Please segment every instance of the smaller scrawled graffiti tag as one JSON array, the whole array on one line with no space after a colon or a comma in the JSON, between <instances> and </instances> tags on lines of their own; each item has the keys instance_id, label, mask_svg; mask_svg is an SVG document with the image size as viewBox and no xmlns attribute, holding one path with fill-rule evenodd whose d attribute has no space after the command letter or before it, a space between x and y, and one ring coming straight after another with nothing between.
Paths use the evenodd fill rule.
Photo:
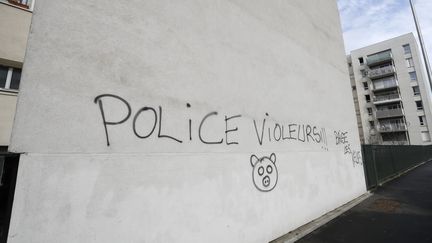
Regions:
<instances>
[{"instance_id":1,"label":"smaller scrawled graffiti tag","mask_svg":"<svg viewBox=\"0 0 432 243\"><path fill-rule=\"evenodd\" d=\"M274 189L277 183L278 179L278 171L275 163L276 161L276 156L273 152L269 157L263 157L259 158L255 155L251 155L250 162L253 168L252 174L253 182L256 188L260 191L264 192L268 192Z\"/></svg>"}]
</instances>

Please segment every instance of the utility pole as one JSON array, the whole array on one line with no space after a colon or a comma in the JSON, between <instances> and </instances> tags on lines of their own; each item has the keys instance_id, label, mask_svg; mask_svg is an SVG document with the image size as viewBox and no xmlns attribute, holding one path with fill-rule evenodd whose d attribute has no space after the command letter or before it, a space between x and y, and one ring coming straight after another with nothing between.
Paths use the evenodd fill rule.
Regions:
<instances>
[{"instance_id":1,"label":"utility pole","mask_svg":"<svg viewBox=\"0 0 432 243\"><path fill-rule=\"evenodd\" d=\"M419 39L420 44L422 52L427 75L429 82L431 90L432 90L432 83L430 69L429 61L424 44L423 38L416 14L416 13L412 0L409 0L413 16L417 32Z\"/></svg>"}]
</instances>

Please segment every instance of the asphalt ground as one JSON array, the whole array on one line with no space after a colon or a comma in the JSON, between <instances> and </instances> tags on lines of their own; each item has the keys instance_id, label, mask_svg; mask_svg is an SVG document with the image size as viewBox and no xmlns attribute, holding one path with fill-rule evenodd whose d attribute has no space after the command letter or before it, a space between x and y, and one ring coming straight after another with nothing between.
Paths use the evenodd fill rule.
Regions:
<instances>
[{"instance_id":1,"label":"asphalt ground","mask_svg":"<svg viewBox=\"0 0 432 243\"><path fill-rule=\"evenodd\" d=\"M432 162L430 161L387 183L373 192L373 195L354 207L304 237L296 242L303 243L329 243L348 242L352 243L387 242L395 243L402 242L413 242L417 243L426 242L432 242Z\"/></svg>"}]
</instances>

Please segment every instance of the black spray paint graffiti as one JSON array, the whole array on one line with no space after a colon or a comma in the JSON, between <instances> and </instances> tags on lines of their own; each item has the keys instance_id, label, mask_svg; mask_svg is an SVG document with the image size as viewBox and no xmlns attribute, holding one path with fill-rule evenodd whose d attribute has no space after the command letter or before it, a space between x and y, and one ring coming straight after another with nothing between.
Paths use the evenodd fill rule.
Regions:
<instances>
[{"instance_id":1,"label":"black spray paint graffiti","mask_svg":"<svg viewBox=\"0 0 432 243\"><path fill-rule=\"evenodd\" d=\"M160 106L155 107L145 106L136 111L133 116L132 125L133 134L140 139L146 139L153 135L161 139L167 139L176 143L182 143L187 140L191 141L198 138L201 143L211 145L223 144L226 145L238 145L239 141L235 139L235 133L239 131L239 127L235 125L235 119L242 118L241 114L228 116L229 115L220 116L217 111L210 112L205 115L199 120L198 125L197 136L192 133L194 121L188 118L188 134L187 138L176 137L163 132L163 108ZM285 124L269 119L269 114L265 112L265 116L260 123L253 119L253 128L259 145L262 146L271 143L289 141L304 143L319 144L323 150L328 151L328 143L326 129L314 125L306 124L289 123ZM106 144L110 147L109 126L116 126L127 122L132 116L133 112L131 106L126 100L119 96L111 94L103 94L95 97L94 102L98 105L102 119L103 126L106 137ZM278 178L278 172L276 164L276 156L273 152L269 157L263 157L259 158L253 154L250 158L250 162L253 168L252 172L253 182L255 186L259 191L266 192L273 190L277 184ZM344 154L350 154L354 165L362 164L362 160L360 151L352 150L347 138L347 132L338 131L334 131L337 146L344 146ZM120 103L124 107L123 118L114 121L107 118L104 103L107 99L111 99ZM217 137L210 138L206 136L206 122L210 119L217 119L218 117L225 126L224 133ZM146 119L150 118L150 126L146 126L146 132L137 129L137 124L141 124L139 118L145 115ZM190 109L191 105L187 102L186 109Z\"/></svg>"},{"instance_id":2,"label":"black spray paint graffiti","mask_svg":"<svg viewBox=\"0 0 432 243\"><path fill-rule=\"evenodd\" d=\"M278 122L271 123L270 125L268 121L266 125L267 117L262 120L261 126L257 125L257 123L254 119L253 122L258 142L261 146L267 140L269 143L274 142L278 142L287 140L310 143L322 144L321 148L328 151L327 138L325 128L319 128L315 126L307 124L303 124L291 123L286 125ZM266 117L270 116L266 112ZM267 139L264 139L265 136Z\"/></svg>"},{"instance_id":3,"label":"black spray paint graffiti","mask_svg":"<svg viewBox=\"0 0 432 243\"><path fill-rule=\"evenodd\" d=\"M178 143L183 143L184 140L163 133L163 109L160 105L156 108L146 106L139 109L134 115L132 125L134 135L142 140L148 138L154 133L157 127L157 137L171 140ZM107 146L110 146L110 141L109 137L108 126L120 125L125 122L131 117L132 109L129 103L124 99L116 95L108 94L98 95L94 100L94 103L98 104L102 118L106 139ZM231 137L238 131L238 127L232 124L234 120L241 117L241 115L237 115L229 116L225 115L224 119L225 127L224 136L216 139L205 138L204 133L205 123L214 116L218 116L218 111L212 111L205 115L200 121L198 129L198 139L204 144L217 144L236 145L240 143ZM108 121L106 117L103 101L105 98L116 99L123 103L126 111L124 118L119 121ZM148 128L148 132L144 134L140 133L137 128L138 118L145 113L151 114L152 120L152 125ZM193 138L192 133L192 119L188 119L188 137L191 142ZM190 108L191 106L188 102L185 107Z\"/></svg>"},{"instance_id":4,"label":"black spray paint graffiti","mask_svg":"<svg viewBox=\"0 0 432 243\"><path fill-rule=\"evenodd\" d=\"M348 132L338 131L334 131L334 133L337 147L338 146L343 146L344 148L344 154L350 154L353 164L353 166L360 165L362 165L362 160L361 153L360 151L352 150L347 136Z\"/></svg>"},{"instance_id":5,"label":"black spray paint graffiti","mask_svg":"<svg viewBox=\"0 0 432 243\"><path fill-rule=\"evenodd\" d=\"M251 155L250 162L253 168L252 172L252 176L253 182L256 188L260 191L264 192L268 192L274 189L277 184L278 178L278 171L276 165L276 156L273 152L269 157L263 157L259 158L255 155Z\"/></svg>"},{"instance_id":6,"label":"black spray paint graffiti","mask_svg":"<svg viewBox=\"0 0 432 243\"><path fill-rule=\"evenodd\" d=\"M161 106L155 107L145 106L132 113L131 105L126 100L119 96L111 94L103 94L98 96L94 99L94 103L98 104L106 137L106 142L107 146L111 145L109 134L109 126L121 125L132 118L132 129L135 136L140 139L146 139L154 135L161 139L168 139L176 143L182 143L188 140L191 141L194 139L193 132L195 121L188 119L188 134L187 138L169 135L164 132L163 108ZM265 117L260 123L253 119L253 128L258 142L260 146L270 143L288 141L304 143L310 143L321 144L321 149L328 150L328 146L326 130L313 125L292 123L285 124L275 121L270 121L268 112ZM239 141L235 139L235 135L239 131L239 127L235 125L236 119L242 118L241 114L220 116L217 111L212 111L203 116L199 121L199 125L196 133L199 141L204 144L215 145L219 144L230 145L238 145ZM108 98L112 101L117 101L124 107L123 118L115 121L110 120L106 115L106 107L103 107ZM224 123L225 127L224 132L219 137L211 138L205 136L206 132L209 128L205 124L211 119L219 119ZM136 127L143 124L138 120L142 117L146 117L147 121L145 132L141 131ZM191 105L187 102L186 109L190 109Z\"/></svg>"}]
</instances>

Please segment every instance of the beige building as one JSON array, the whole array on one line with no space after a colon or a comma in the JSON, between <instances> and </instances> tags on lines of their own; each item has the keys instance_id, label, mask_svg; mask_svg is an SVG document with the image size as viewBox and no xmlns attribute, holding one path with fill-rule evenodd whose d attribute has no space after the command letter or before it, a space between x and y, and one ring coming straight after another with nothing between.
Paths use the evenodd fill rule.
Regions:
<instances>
[{"instance_id":1,"label":"beige building","mask_svg":"<svg viewBox=\"0 0 432 243\"><path fill-rule=\"evenodd\" d=\"M31 20L33 5L34 1L12 1L0 0L0 112L0 147L7 147L9 144L17 98L21 76L21 70L23 63Z\"/></svg>"},{"instance_id":2,"label":"beige building","mask_svg":"<svg viewBox=\"0 0 432 243\"><path fill-rule=\"evenodd\" d=\"M347 58L357 115L360 138L364 144L417 145L425 145L432 144L429 126L432 121L430 106L430 93L426 77L423 72L423 68L414 34L410 33L401 36L352 51Z\"/></svg>"},{"instance_id":3,"label":"beige building","mask_svg":"<svg viewBox=\"0 0 432 243\"><path fill-rule=\"evenodd\" d=\"M7 152L10 144L11 132L15 114L18 91L20 87L21 74L31 19L34 1L0 0L0 243L6 242L14 191L14 187L18 162L18 156Z\"/></svg>"}]
</instances>

